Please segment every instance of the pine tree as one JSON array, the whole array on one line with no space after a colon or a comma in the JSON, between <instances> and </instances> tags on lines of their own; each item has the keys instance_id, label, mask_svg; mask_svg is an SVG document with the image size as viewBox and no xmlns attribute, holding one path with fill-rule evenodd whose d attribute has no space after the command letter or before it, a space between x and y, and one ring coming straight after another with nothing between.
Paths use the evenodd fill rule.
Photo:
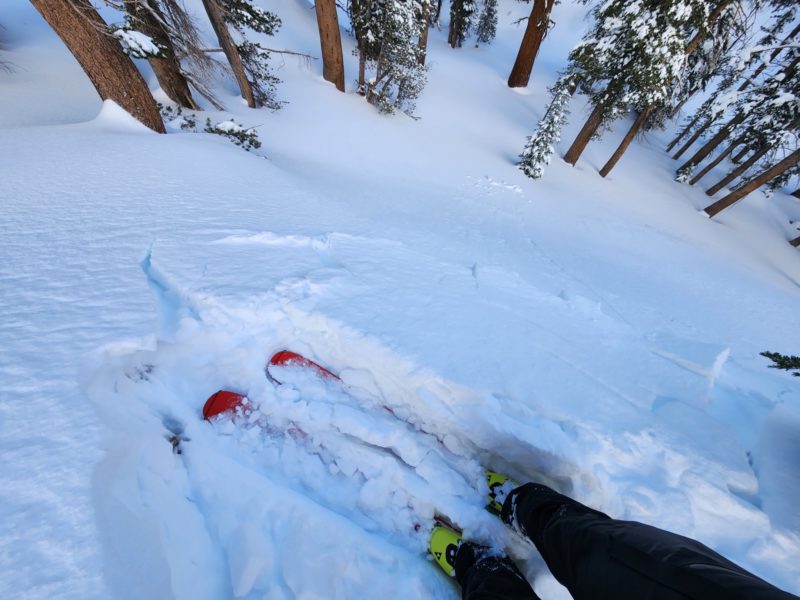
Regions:
<instances>
[{"instance_id":1,"label":"pine tree","mask_svg":"<svg viewBox=\"0 0 800 600\"><path fill-rule=\"evenodd\" d=\"M497 0L484 0L482 9L476 29L476 39L478 43L488 44L495 38L497 25Z\"/></svg>"},{"instance_id":2,"label":"pine tree","mask_svg":"<svg viewBox=\"0 0 800 600\"><path fill-rule=\"evenodd\" d=\"M738 93L742 92L752 85L772 62L782 53L784 45L794 40L800 31L800 24L788 35L781 40L783 29L795 19L797 10L793 3L782 0L774 0L770 3L773 9L773 13L769 26L761 28L765 35L757 41L757 46L762 47L778 46L770 53L767 61L757 60L757 56L751 55L749 60L743 62L736 57L723 67L725 72L722 80L714 94L708 98L690 121L672 141L667 148L668 153L690 132L694 132L672 158L677 160L723 115L726 108ZM729 92L739 79L748 72L734 93Z\"/></svg>"},{"instance_id":3,"label":"pine tree","mask_svg":"<svg viewBox=\"0 0 800 600\"><path fill-rule=\"evenodd\" d=\"M673 81L669 102L655 109L651 121L648 125L663 128L667 121L673 119L687 101L700 92L704 92L712 80L727 76L732 69L732 64L740 62L740 52L749 36L750 22L742 12L738 4L733 2L723 6L718 15L714 13L710 14L707 31L701 30L687 46L687 50L685 67L680 76Z\"/></svg>"},{"instance_id":4,"label":"pine tree","mask_svg":"<svg viewBox=\"0 0 800 600\"><path fill-rule=\"evenodd\" d=\"M367 68L378 60L384 35L384 28L386 9L386 2L391 0L349 0L348 7L352 30L356 38L359 60L358 91L363 95L367 94L366 72Z\"/></svg>"},{"instance_id":5,"label":"pine tree","mask_svg":"<svg viewBox=\"0 0 800 600\"><path fill-rule=\"evenodd\" d=\"M545 167L550 163L551 157L555 150L555 145L560 141L561 131L569 113L568 105L574 86L574 76L564 75L549 89L552 99L545 114L540 121L535 134L527 138L526 144L520 156L519 168L529 177L536 179L541 178Z\"/></svg>"},{"instance_id":6,"label":"pine tree","mask_svg":"<svg viewBox=\"0 0 800 600\"><path fill-rule=\"evenodd\" d=\"M672 81L679 77L685 64L687 52L687 31L698 31L705 27L709 18L709 4L700 0L675 0L660 2L610 0L594 10L595 27L570 54L570 60L593 81L608 81L607 85L590 93L590 101L595 109L564 158L568 163L575 164L589 141L601 126L606 126L632 108L643 112L668 101Z\"/></svg>"},{"instance_id":7,"label":"pine tree","mask_svg":"<svg viewBox=\"0 0 800 600\"><path fill-rule=\"evenodd\" d=\"M655 125L662 125L666 116L675 110L670 104L670 98L678 96L671 91L661 99L652 102L639 109L639 114L612 156L600 170L600 175L604 177L610 172L627 149L635 136L641 131L651 128ZM690 40L684 49L684 56L687 64L697 54L703 40L707 35L706 26L714 26L722 15L736 13L732 9L732 0L720 0L707 19L700 23L699 29ZM703 72L708 68L703 63L695 60L695 67L703 77L707 78L711 75ZM697 23L690 20L683 24L688 35ZM669 87L679 89L680 77L671 79ZM726 37L731 34L731 28L724 28L722 34ZM684 78L693 69L683 69L681 74ZM688 96L682 100L678 100L678 106L688 98ZM692 93L697 90L688 90Z\"/></svg>"},{"instance_id":8,"label":"pine tree","mask_svg":"<svg viewBox=\"0 0 800 600\"><path fill-rule=\"evenodd\" d=\"M448 42L452 48L457 48L461 47L468 36L473 25L473 20L477 7L474 0L451 0L450 11L450 25L448 38Z\"/></svg>"},{"instance_id":9,"label":"pine tree","mask_svg":"<svg viewBox=\"0 0 800 600\"><path fill-rule=\"evenodd\" d=\"M739 144L754 150L752 156L733 171L734 175L709 190L710 195L735 177L739 175L756 161L785 142L786 136L797 128L800 116L800 57L786 56L785 60L763 82L740 93L732 105L732 118L699 150L677 171L681 180L688 179L688 174L708 156L726 139L731 140L723 154ZM689 182L695 182L708 170L707 166ZM720 162L719 155L715 162Z\"/></svg>"},{"instance_id":10,"label":"pine tree","mask_svg":"<svg viewBox=\"0 0 800 600\"><path fill-rule=\"evenodd\" d=\"M429 0L387 0L378 55L375 68L375 77L367 85L367 100L378 108L381 112L392 113L399 110L409 115L414 113L416 100L422 91L426 81L426 70L420 59L421 55L418 39L421 30L420 15L425 13L422 3Z\"/></svg>"},{"instance_id":11,"label":"pine tree","mask_svg":"<svg viewBox=\"0 0 800 600\"><path fill-rule=\"evenodd\" d=\"M280 108L282 104L276 97L276 85L281 82L274 74L269 64L270 52L257 42L253 42L248 39L248 31L270 36L275 34L281 25L281 21L276 14L264 10L256 6L249 0L221 0L224 11L225 20L239 35L242 41L236 44L236 48L240 56L252 90L256 106L261 106L276 110Z\"/></svg>"}]
</instances>

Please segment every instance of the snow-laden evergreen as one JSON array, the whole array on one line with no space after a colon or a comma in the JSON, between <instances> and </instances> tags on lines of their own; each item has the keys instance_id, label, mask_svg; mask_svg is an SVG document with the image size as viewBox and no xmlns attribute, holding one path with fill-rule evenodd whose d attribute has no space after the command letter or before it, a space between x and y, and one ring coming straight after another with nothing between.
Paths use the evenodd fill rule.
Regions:
<instances>
[{"instance_id":1,"label":"snow-laden evergreen","mask_svg":"<svg viewBox=\"0 0 800 600\"><path fill-rule=\"evenodd\" d=\"M431 0L387 0L384 9L384 19L378 55L375 65L375 76L368 82L366 95L368 101L376 106L380 112L392 113L398 110L412 116L416 105L416 101L425 86L426 78L426 69L421 60L422 52L418 40L422 28L428 24L420 16L429 14L430 7L425 5Z\"/></svg>"},{"instance_id":2,"label":"snow-laden evergreen","mask_svg":"<svg viewBox=\"0 0 800 600\"><path fill-rule=\"evenodd\" d=\"M708 33L692 53L687 54L683 72L671 82L671 87L669 101L658 105L652 114L648 124L648 128L655 126L664 127L686 103L698 93L705 91L710 82L716 78L731 76L732 63L739 63L739 52L748 36L749 19L737 3L730 3L722 12L709 29Z\"/></svg>"},{"instance_id":3,"label":"snow-laden evergreen","mask_svg":"<svg viewBox=\"0 0 800 600\"><path fill-rule=\"evenodd\" d=\"M652 3L641 0L608 0L594 10L594 26L584 39L570 54L571 67L581 73L581 89L589 94L592 105L604 106L603 121L605 125L633 109L640 110L651 105L660 105L669 101L672 84L683 72L687 57L686 46L692 36L706 27L709 14L709 2L701 0L680 0Z\"/></svg>"},{"instance_id":4,"label":"snow-laden evergreen","mask_svg":"<svg viewBox=\"0 0 800 600\"><path fill-rule=\"evenodd\" d=\"M569 114L569 103L575 80L574 76L566 75L559 78L555 84L550 88L551 101L545 114L538 124L537 130L534 135L527 138L526 144L520 156L519 167L527 176L533 179L538 179L542 177L545 167L549 164L556 145L561 140L561 132Z\"/></svg>"},{"instance_id":5,"label":"snow-laden evergreen","mask_svg":"<svg viewBox=\"0 0 800 600\"><path fill-rule=\"evenodd\" d=\"M348 0L348 12L350 19L351 30L357 41L358 47L357 52L361 55L360 59L366 68L367 63L373 64L378 58L380 51L384 28L386 9L386 0ZM359 82L359 86L366 86L365 82ZM360 89L360 93L365 93L367 89Z\"/></svg>"},{"instance_id":6,"label":"snow-laden evergreen","mask_svg":"<svg viewBox=\"0 0 800 600\"><path fill-rule=\"evenodd\" d=\"M283 105L277 98L277 85L280 81L270 63L270 51L258 42L248 39L248 31L270 36L274 36L281 25L281 20L276 14L262 9L248 0L222 0L225 19L238 33L240 38L236 45L246 71L258 106L263 106L275 111Z\"/></svg>"},{"instance_id":7,"label":"snow-laden evergreen","mask_svg":"<svg viewBox=\"0 0 800 600\"><path fill-rule=\"evenodd\" d=\"M484 0L476 28L476 39L478 43L488 44L495 38L497 26L497 4L498 0Z\"/></svg>"},{"instance_id":8,"label":"snow-laden evergreen","mask_svg":"<svg viewBox=\"0 0 800 600\"><path fill-rule=\"evenodd\" d=\"M473 27L476 14L478 8L475 0L451 0L450 5L450 24L448 41L453 48L461 47L469 35Z\"/></svg>"},{"instance_id":9,"label":"snow-laden evergreen","mask_svg":"<svg viewBox=\"0 0 800 600\"><path fill-rule=\"evenodd\" d=\"M720 79L715 88L693 115L687 116L680 134L673 142L682 144L696 132L700 134L704 132L724 114L737 100L739 93L751 86L768 67L772 53L752 52L752 48L741 49L740 44L733 44L722 58L717 69ZM794 3L771 1L772 13L767 24L760 27L763 34L757 41L756 47L774 47L779 48L784 39L787 29L792 28L797 15L797 8ZM682 182L689 171L684 165L678 174L678 180ZM695 77L693 69L686 81L690 88L695 86ZM722 24L730 18L727 12L720 17ZM700 55L706 55L707 42L700 49ZM739 14L738 6L734 4L730 10L735 10L735 15ZM719 36L715 34L714 43L716 47ZM737 53L729 51L737 48L741 51ZM747 36L740 36L743 42L747 40ZM689 64L694 60L690 56Z\"/></svg>"},{"instance_id":10,"label":"snow-laden evergreen","mask_svg":"<svg viewBox=\"0 0 800 600\"><path fill-rule=\"evenodd\" d=\"M712 116L725 113L727 118L708 131L717 135L724 135L722 147L728 151L732 148L746 149L748 154L757 155L762 166L777 162L785 153L789 153L797 147L797 131L800 126L800 71L798 67L799 51L789 48L770 62L769 58L758 60L761 77L750 75L746 85L741 85L735 92L722 94L717 99ZM693 156L677 170L676 181L684 183L689 181L697 165ZM773 51L768 47L760 50L750 50L749 53L768 55ZM785 172L782 178L771 185L783 185L789 182Z\"/></svg>"},{"instance_id":11,"label":"snow-laden evergreen","mask_svg":"<svg viewBox=\"0 0 800 600\"><path fill-rule=\"evenodd\" d=\"M642 0L608 0L593 10L593 27L569 55L568 70L575 75L578 88L588 95L592 106L602 108L600 123L604 127L633 109L642 110L668 102L675 80L683 74L686 61L686 47L689 37L706 27L710 4L701 0L649 3ZM550 124L539 128L527 145L540 156L529 172L541 175L541 169L549 159L542 158L551 145L548 139L537 140L537 135L553 138Z\"/></svg>"}]
</instances>

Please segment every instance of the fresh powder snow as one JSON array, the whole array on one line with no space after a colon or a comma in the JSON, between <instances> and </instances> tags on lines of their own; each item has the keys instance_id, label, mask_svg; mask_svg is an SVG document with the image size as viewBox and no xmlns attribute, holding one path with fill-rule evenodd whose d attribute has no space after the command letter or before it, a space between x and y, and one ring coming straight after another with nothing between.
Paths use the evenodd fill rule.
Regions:
<instances>
[{"instance_id":1,"label":"fresh powder snow","mask_svg":"<svg viewBox=\"0 0 800 600\"><path fill-rule=\"evenodd\" d=\"M355 92L354 40L343 30L347 94L322 80L322 61L275 54L281 111L248 110L230 78L220 76L215 92L227 109L197 112L197 119L258 132L263 147L246 153L221 136L174 127L156 136L112 102L103 103L64 45L26 0L6 0L0 8L1 57L12 69L0 74L0 342L0 494L0 596L19 599L160 598L459 598L457 586L425 555L433 514L447 514L470 538L508 550L544 600L569 599L534 550L484 510L483 466L505 471L520 481L541 480L617 518L638 520L695 538L781 588L800 594L800 379L769 367L762 350L799 354L800 254L785 241L797 235L800 202L786 194L753 194L713 221L704 217L705 193L671 180L675 164L664 151L673 131L651 133L634 144L608 179L596 174L631 124L623 119L572 168L556 157L541 180L530 181L515 165L571 49L587 29L584 4L559 3L527 89L508 89L506 82L530 6L506 0L499 4L498 37L489 45L450 49L443 29L430 31L426 88L416 102L415 117L380 114ZM303 0L276 0L267 6L284 24L268 46L320 56L314 7ZM267 358L283 348L304 354L340 375L341 384L299 374L277 387L264 376ZM220 388L246 394L251 410L244 417L202 421L202 403ZM558 157L586 118L585 97L574 97ZM167 102L145 60L136 60L158 99ZM212 40L198 1L186 5Z\"/></svg>"}]
</instances>

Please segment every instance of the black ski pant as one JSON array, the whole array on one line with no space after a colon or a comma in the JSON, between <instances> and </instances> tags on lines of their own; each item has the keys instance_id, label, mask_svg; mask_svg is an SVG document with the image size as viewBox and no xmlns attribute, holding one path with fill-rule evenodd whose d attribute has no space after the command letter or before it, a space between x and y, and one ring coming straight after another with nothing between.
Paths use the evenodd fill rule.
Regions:
<instances>
[{"instance_id":1,"label":"black ski pant","mask_svg":"<svg viewBox=\"0 0 800 600\"><path fill-rule=\"evenodd\" d=\"M797 596L784 592L738 566L697 541L637 522L615 520L543 485L528 483L514 490L505 501L501 518L532 541L557 580L568 589L575 600L724 600L798 600ZM487 548L463 543L456 556L455 572L465 600L540 600L509 557L493 555Z\"/></svg>"}]
</instances>

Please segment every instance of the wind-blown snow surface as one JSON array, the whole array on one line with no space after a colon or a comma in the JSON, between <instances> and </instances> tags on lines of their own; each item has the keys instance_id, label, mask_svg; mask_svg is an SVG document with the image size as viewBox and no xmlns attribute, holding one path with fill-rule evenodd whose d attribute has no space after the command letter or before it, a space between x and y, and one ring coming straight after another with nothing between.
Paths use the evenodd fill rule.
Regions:
<instances>
[{"instance_id":1,"label":"wind-blown snow surface","mask_svg":"<svg viewBox=\"0 0 800 600\"><path fill-rule=\"evenodd\" d=\"M545 599L567 597L532 550L482 510L480 464L506 469L518 479L543 478L613 516L643 521L695 537L788 591L800 592L800 400L797 379L767 368L762 349L797 353L800 259L786 241L797 202L786 196L749 198L713 222L697 213L706 199L702 191L675 184L658 134L633 148L607 181L594 172L624 131L592 145L575 170L556 160L542 181L530 182L512 164L544 108L545 90L581 31L580 6L560 5L529 90L511 91L503 83L522 31L509 24L527 7L504 4L499 40L490 48L449 50L441 32L431 35L430 82L419 104L420 121L378 115L355 94L340 95L320 78L321 66L287 58L280 73L286 108L275 114L244 109L228 83L220 94L231 112L211 114L217 122L234 115L246 127L259 125L268 161L207 134L152 135L110 103L102 106L78 66L29 5L17 0L0 7L13 72L0 78L0 194L2 198L0 407L2 516L1 595L20 598L169 598L458 597L457 588L424 556L433 511L445 512L475 538L510 549ZM264 378L264 360L284 346L307 355L341 374L342 386L301 378L278 388ZM271 45L318 54L316 24L309 6L286 0L271 5L286 25ZM205 398L222 387L246 393L257 409L245 422L205 424L199 414ZM585 115L576 99L568 141ZM175 455L167 438L181 431L183 453ZM356 71L348 53L348 80Z\"/></svg>"}]
</instances>

